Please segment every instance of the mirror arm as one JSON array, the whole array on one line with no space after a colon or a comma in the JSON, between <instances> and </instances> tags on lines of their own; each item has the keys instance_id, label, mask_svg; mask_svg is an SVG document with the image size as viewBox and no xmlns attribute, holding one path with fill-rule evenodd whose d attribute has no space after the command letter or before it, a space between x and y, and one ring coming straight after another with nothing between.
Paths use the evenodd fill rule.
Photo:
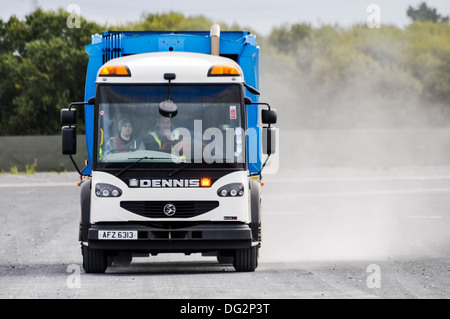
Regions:
<instances>
[{"instance_id":1,"label":"mirror arm","mask_svg":"<svg viewBox=\"0 0 450 319\"><path fill-rule=\"evenodd\" d=\"M88 102L73 102L69 104L69 110L71 110L72 106L85 105L90 103Z\"/></svg>"},{"instance_id":2,"label":"mirror arm","mask_svg":"<svg viewBox=\"0 0 450 319\"><path fill-rule=\"evenodd\" d=\"M248 175L249 177L254 176L259 176L263 170L267 163L269 158L270 158L271 154L272 153L268 153L267 156L267 157L262 166L261 167L260 171L256 173L253 173Z\"/></svg>"},{"instance_id":3,"label":"mirror arm","mask_svg":"<svg viewBox=\"0 0 450 319\"><path fill-rule=\"evenodd\" d=\"M88 176L90 175L83 174L76 163L72 155L69 155L69 157L73 164L76 170L79 174L80 175Z\"/></svg>"},{"instance_id":4,"label":"mirror arm","mask_svg":"<svg viewBox=\"0 0 450 319\"><path fill-rule=\"evenodd\" d=\"M255 88L249 85L244 82L243 84L245 88L247 88L248 91L252 94L257 95L255 96L260 96L260 92Z\"/></svg>"},{"instance_id":5,"label":"mirror arm","mask_svg":"<svg viewBox=\"0 0 450 319\"><path fill-rule=\"evenodd\" d=\"M271 108L270 104L263 102L248 102L250 103L246 103L246 105L263 105L267 106L269 111L271 110ZM268 125L269 129L271 126L271 125L269 122Z\"/></svg>"},{"instance_id":6,"label":"mirror arm","mask_svg":"<svg viewBox=\"0 0 450 319\"><path fill-rule=\"evenodd\" d=\"M247 103L247 105L266 105L270 111L271 109L271 108L269 104L264 102L250 102L252 103Z\"/></svg>"}]
</instances>

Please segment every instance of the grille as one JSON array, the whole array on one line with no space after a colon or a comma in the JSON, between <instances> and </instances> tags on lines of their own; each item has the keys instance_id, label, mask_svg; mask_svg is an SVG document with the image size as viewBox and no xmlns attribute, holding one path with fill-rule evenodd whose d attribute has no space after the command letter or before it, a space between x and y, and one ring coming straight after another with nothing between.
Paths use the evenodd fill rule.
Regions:
<instances>
[{"instance_id":1,"label":"grille","mask_svg":"<svg viewBox=\"0 0 450 319\"><path fill-rule=\"evenodd\" d=\"M122 201L120 204L121 207L133 213L144 217L153 218L191 218L205 213L220 206L218 201L146 201ZM169 217L164 212L164 207L168 204L173 204L176 208L175 214Z\"/></svg>"}]
</instances>

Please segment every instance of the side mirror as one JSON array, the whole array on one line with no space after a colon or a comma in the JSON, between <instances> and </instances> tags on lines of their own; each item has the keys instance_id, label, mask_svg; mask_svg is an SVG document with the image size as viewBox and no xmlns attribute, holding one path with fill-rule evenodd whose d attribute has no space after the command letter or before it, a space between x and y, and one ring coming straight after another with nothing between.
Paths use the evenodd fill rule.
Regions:
<instances>
[{"instance_id":1,"label":"side mirror","mask_svg":"<svg viewBox=\"0 0 450 319\"><path fill-rule=\"evenodd\" d=\"M63 126L62 129L62 154L65 155L75 155L76 153L76 129L75 127L67 126Z\"/></svg>"},{"instance_id":2,"label":"side mirror","mask_svg":"<svg viewBox=\"0 0 450 319\"><path fill-rule=\"evenodd\" d=\"M262 135L262 139L263 153L268 155L275 154L276 152L276 138L277 140L276 133L276 128L272 127L263 127Z\"/></svg>"},{"instance_id":3,"label":"side mirror","mask_svg":"<svg viewBox=\"0 0 450 319\"><path fill-rule=\"evenodd\" d=\"M96 100L95 97L91 97L87 102L74 102L70 103L68 109L62 109L60 113L60 120L62 127L62 132L61 130L62 138L62 154L65 155L69 155L69 156L77 171L81 175L83 175L73 158L72 155L75 155L77 150L76 135L76 128L71 125L75 125L77 121L77 116L76 109L72 109L73 106L78 106L95 105Z\"/></svg>"},{"instance_id":4,"label":"side mirror","mask_svg":"<svg viewBox=\"0 0 450 319\"><path fill-rule=\"evenodd\" d=\"M265 109L261 111L261 119L263 124L276 124L277 120L277 112L274 110L267 110Z\"/></svg>"},{"instance_id":5,"label":"side mirror","mask_svg":"<svg viewBox=\"0 0 450 319\"><path fill-rule=\"evenodd\" d=\"M65 126L69 126L77 123L77 114L76 109L61 109L60 114L60 119L61 125Z\"/></svg>"}]
</instances>

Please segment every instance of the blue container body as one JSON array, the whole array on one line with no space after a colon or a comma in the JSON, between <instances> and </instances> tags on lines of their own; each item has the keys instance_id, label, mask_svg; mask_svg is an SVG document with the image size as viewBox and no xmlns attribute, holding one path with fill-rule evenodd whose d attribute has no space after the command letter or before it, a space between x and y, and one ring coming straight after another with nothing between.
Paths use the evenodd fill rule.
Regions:
<instances>
[{"instance_id":1,"label":"blue container body","mask_svg":"<svg viewBox=\"0 0 450 319\"><path fill-rule=\"evenodd\" d=\"M210 54L210 33L206 31L178 31L174 32L164 31L104 31L102 35L92 35L92 44L86 46L85 50L89 56L85 89L85 101L95 96L96 86L96 79L98 71L103 64L112 59L124 56L143 53L172 51ZM255 36L246 31L222 31L220 35L220 55L231 58L237 62L243 70L245 83L259 90L259 50ZM258 126L259 120L259 107L255 105L247 105L247 128L253 128L257 133L257 145L248 145L248 157L257 160L249 164L249 174L260 172L261 167L261 131ZM92 167L94 124L94 110L92 105L85 105L85 114L86 141L89 163L81 172L85 175L91 175ZM258 102L258 97L252 94L246 89L246 95L254 102Z\"/></svg>"}]
</instances>

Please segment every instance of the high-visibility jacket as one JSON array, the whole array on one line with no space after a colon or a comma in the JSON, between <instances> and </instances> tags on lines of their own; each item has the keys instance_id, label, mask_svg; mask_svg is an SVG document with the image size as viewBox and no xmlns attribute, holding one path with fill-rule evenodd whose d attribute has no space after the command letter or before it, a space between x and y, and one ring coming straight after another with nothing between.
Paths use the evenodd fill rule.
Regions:
<instances>
[{"instance_id":1,"label":"high-visibility jacket","mask_svg":"<svg viewBox=\"0 0 450 319\"><path fill-rule=\"evenodd\" d=\"M153 132L149 132L149 136L150 134L155 140L158 145L160 151L161 150L165 150L167 146L167 141L163 142L160 139L155 131L151 131ZM180 135L178 130L174 130L172 133L172 140L176 140L179 138L179 134ZM171 145L171 149L173 146L174 145Z\"/></svg>"}]
</instances>

